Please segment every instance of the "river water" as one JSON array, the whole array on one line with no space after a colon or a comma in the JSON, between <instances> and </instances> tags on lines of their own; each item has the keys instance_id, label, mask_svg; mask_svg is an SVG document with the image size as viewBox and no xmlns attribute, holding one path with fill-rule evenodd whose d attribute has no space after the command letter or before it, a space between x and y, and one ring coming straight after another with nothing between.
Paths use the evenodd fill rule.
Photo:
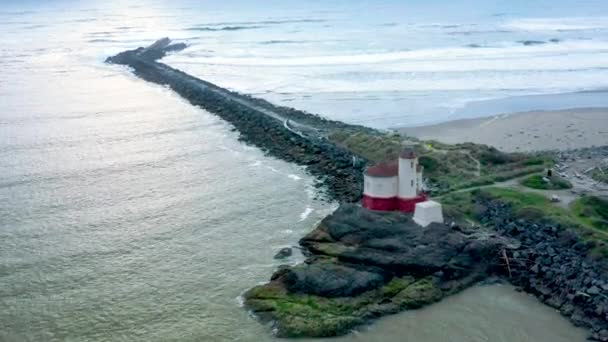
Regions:
<instances>
[{"instance_id":1,"label":"river water","mask_svg":"<svg viewBox=\"0 0 608 342\"><path fill-rule=\"evenodd\" d=\"M230 2L221 2L217 11L206 12L187 1L135 1L127 6L116 1L94 2L59 1L43 4L27 1L0 4L0 148L0 341L272 341L270 330L254 321L239 305L239 295L249 287L265 281L280 263L271 258L280 247L296 245L297 241L336 206L317 199L313 181L302 168L265 156L261 151L238 142L238 134L218 118L183 101L168 89L139 80L122 68L102 64L107 55L166 35L188 38L191 21L226 17L259 18L261 14L245 4L229 7ZM341 340L392 340L403 337L427 341L582 341L584 335L556 313L507 287L491 287L471 290L428 308L380 320L376 326ZM323 13L324 3L314 1L313 12ZM298 254L288 261L294 264L302 259ZM225 36L224 42L234 41L237 36Z\"/></svg>"}]
</instances>

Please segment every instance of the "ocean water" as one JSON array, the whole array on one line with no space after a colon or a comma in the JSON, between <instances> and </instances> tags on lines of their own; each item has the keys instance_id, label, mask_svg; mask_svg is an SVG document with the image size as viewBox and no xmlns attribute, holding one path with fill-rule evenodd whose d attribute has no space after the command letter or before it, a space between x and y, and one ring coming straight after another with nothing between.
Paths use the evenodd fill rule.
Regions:
<instances>
[{"instance_id":1,"label":"ocean water","mask_svg":"<svg viewBox=\"0 0 608 342\"><path fill-rule=\"evenodd\" d=\"M41 1L0 2L0 341L273 341L269 329L257 323L240 307L239 295L251 286L265 281L280 263L271 257L282 247L291 246L337 206L317 199L313 180L303 169L264 155L260 150L238 142L238 133L215 116L190 105L164 87L147 83L132 76L127 69L102 63L107 56L169 35L192 45L182 53L168 57L165 62L219 84L340 119L386 127L401 122L421 122L435 116L414 107L432 105L436 96L455 99L487 98L488 94L527 95L537 92L601 89L604 69L602 1L527 6L523 1L510 9L505 5L471 2L462 7L444 3L450 10L423 2L361 1L268 1L262 5L248 1L76 1ZM443 330L427 336L430 326L413 326L410 334L438 342L445 340L445 330L454 331L451 341L489 340L530 341L533 336L543 336L545 341L572 341L584 335L558 315L514 291L500 292L501 305L484 306L485 322L466 325L454 306L432 306L430 313L442 321ZM379 340L404 336L394 328L403 322L426 321L429 310L394 316L371 329L344 339ZM494 73L498 84L506 77L521 78L520 88L537 84L539 89L484 88L475 81ZM538 319L538 328L511 339L513 325L503 324L505 314L513 324ZM471 310L479 308L480 291L472 290L453 305ZM554 69L536 72L523 70L532 53L540 59L530 67L543 69L555 57ZM520 39L551 39L555 36L560 42L525 46ZM554 74L555 88L534 78L544 73ZM466 79L467 89L450 89L448 80ZM484 32L499 24L519 33ZM501 62L518 70L494 70L493 59ZM467 48L469 43L494 45L482 48ZM287 263L302 261L298 252ZM519 308L511 316L504 308ZM514 63L504 62L507 52Z\"/></svg>"}]
</instances>

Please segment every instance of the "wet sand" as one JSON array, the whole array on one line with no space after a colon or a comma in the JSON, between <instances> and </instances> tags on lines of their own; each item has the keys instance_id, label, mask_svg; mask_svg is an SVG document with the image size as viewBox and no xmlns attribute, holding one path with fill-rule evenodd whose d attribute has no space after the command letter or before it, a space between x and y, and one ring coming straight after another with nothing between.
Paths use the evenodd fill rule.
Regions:
<instances>
[{"instance_id":1,"label":"wet sand","mask_svg":"<svg viewBox=\"0 0 608 342\"><path fill-rule=\"evenodd\" d=\"M562 150L585 147L608 145L608 108L599 108L597 109L574 109L555 111L537 111L509 114L505 114L482 118L457 120L429 126L398 128L399 133L423 139L432 139L447 143L475 142L490 145L506 151L532 151L557 149Z\"/></svg>"}]
</instances>

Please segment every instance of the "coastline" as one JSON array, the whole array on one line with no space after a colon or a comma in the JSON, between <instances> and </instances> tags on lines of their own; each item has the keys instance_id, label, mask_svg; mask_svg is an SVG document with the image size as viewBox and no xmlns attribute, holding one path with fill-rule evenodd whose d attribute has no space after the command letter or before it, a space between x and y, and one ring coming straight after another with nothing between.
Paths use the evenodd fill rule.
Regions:
<instances>
[{"instance_id":1,"label":"coastline","mask_svg":"<svg viewBox=\"0 0 608 342\"><path fill-rule=\"evenodd\" d=\"M507 152L524 152L554 150L567 150L604 145L608 144L608 108L578 108L574 109L551 111L534 111L504 114L481 118L455 120L427 126L397 128L398 133L426 140L435 140L445 143L452 144L468 142L490 145Z\"/></svg>"},{"instance_id":2,"label":"coastline","mask_svg":"<svg viewBox=\"0 0 608 342\"><path fill-rule=\"evenodd\" d=\"M529 221L494 194L483 191L470 192L469 199L456 198L457 204L476 203L468 212L452 210L453 224L435 223L432 229L422 230L407 216L367 211L356 204L361 192L361 171L367 162L385 159L403 148L403 139L395 134L329 120L291 108L275 106L268 102L230 91L157 62L166 52L182 48L163 38L150 47L127 51L107 59L109 63L127 65L143 80L168 86L192 104L203 108L231 123L240 134L240 140L258 147L267 153L283 160L306 166L311 175L320 178L318 186L326 186L329 197L341 202L340 208L321 222L317 228L299 241L307 260L302 264L281 267L272 275L270 283L252 288L244 294L244 305L263 322L272 322L277 337L327 337L347 334L354 328L365 325L379 317L432 304L492 276L497 276L534 295L569 318L575 325L591 328L591 338L608 342L608 327L602 316L608 304L600 293L608 283L599 274L602 263L585 261L595 242L585 242L575 233L565 228L573 222L567 220L540 222L545 212L530 213ZM491 147L477 145L452 148L448 146L427 148L421 145L418 152L427 154L429 177L434 171L449 177L443 179L446 192L478 187L536 172L555 162L551 157L503 153ZM473 124L470 130L496 136L496 131L487 127L501 120L516 120L528 127L542 115L525 114L484 119ZM532 128L536 132L542 127L552 127L551 134L571 132L574 125L561 119L562 132L546 119ZM471 163L478 166L475 184L462 183L470 174L454 174L449 170L465 170ZM442 162L448 154L458 155L466 152L471 158L451 158L466 164L448 165ZM470 217L482 226L461 226L457 219ZM591 111L600 121L605 120L605 111ZM579 118L571 113L565 112L561 116ZM595 123L586 123L592 127L603 127ZM572 267L560 268L566 262ZM492 232L481 231L490 227Z\"/></svg>"}]
</instances>

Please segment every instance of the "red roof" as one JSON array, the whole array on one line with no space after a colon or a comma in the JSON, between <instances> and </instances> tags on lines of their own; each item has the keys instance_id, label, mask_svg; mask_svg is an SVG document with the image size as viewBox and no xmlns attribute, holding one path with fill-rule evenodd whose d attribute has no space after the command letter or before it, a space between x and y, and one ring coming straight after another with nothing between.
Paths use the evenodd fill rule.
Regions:
<instances>
[{"instance_id":1,"label":"red roof","mask_svg":"<svg viewBox=\"0 0 608 342\"><path fill-rule=\"evenodd\" d=\"M413 149L407 148L403 150L400 155L400 158L405 159L414 159L416 158L416 154Z\"/></svg>"},{"instance_id":2,"label":"red roof","mask_svg":"<svg viewBox=\"0 0 608 342\"><path fill-rule=\"evenodd\" d=\"M393 177L398 175L398 168L399 170L398 162L383 162L367 168L366 175L374 177Z\"/></svg>"}]
</instances>

